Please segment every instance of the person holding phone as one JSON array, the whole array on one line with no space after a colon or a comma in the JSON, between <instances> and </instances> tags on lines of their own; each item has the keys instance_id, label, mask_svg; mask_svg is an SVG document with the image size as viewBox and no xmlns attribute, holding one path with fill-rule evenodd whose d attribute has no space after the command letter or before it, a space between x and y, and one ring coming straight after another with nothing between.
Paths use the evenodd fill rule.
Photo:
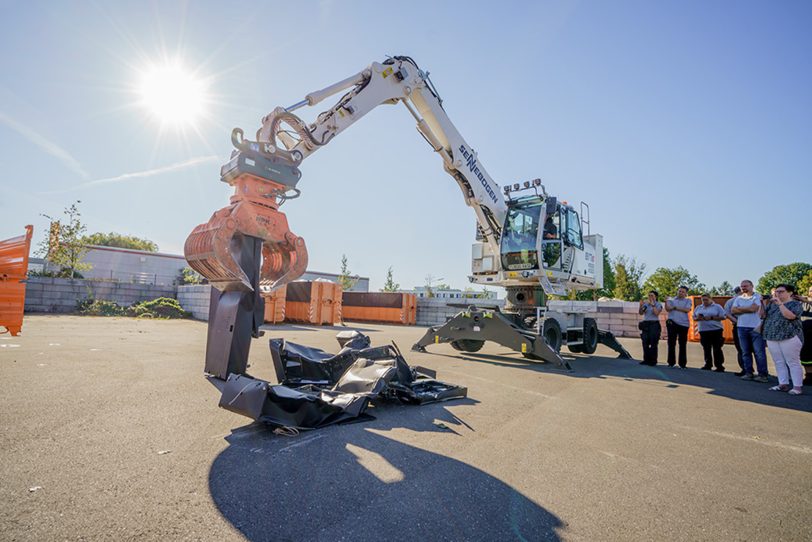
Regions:
<instances>
[{"instance_id":1,"label":"person holding phone","mask_svg":"<svg viewBox=\"0 0 812 542\"><path fill-rule=\"evenodd\" d=\"M643 349L643 360L640 365L656 366L658 355L658 343L660 339L662 329L659 320L659 316L663 309L662 303L658 302L658 292L653 290L648 293L646 300L641 300L639 307L639 314L643 316L642 320L639 324Z\"/></svg>"},{"instance_id":2,"label":"person holding phone","mask_svg":"<svg viewBox=\"0 0 812 542\"><path fill-rule=\"evenodd\" d=\"M803 342L802 337L803 333L800 317L803 311L801 302L791 298L795 291L792 285L780 284L775 287L772 299L759 312L764 317L762 333L767 342L778 376L778 385L770 388L771 391L786 391L791 395L802 395L803 371L800 361L800 354ZM790 389L790 379L793 385Z\"/></svg>"}]
</instances>

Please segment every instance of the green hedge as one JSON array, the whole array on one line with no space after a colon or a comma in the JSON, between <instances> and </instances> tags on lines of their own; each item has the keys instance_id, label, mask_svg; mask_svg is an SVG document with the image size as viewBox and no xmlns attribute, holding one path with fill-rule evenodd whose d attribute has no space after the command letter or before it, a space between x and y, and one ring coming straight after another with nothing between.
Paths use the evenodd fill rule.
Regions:
<instances>
[{"instance_id":1,"label":"green hedge","mask_svg":"<svg viewBox=\"0 0 812 542\"><path fill-rule=\"evenodd\" d=\"M176 299L164 297L160 297L150 301L137 302L129 307L122 307L114 302L89 298L78 303L77 309L80 314L94 316L127 316L145 318L172 319L181 318L191 318L191 313L183 310Z\"/></svg>"}]
</instances>

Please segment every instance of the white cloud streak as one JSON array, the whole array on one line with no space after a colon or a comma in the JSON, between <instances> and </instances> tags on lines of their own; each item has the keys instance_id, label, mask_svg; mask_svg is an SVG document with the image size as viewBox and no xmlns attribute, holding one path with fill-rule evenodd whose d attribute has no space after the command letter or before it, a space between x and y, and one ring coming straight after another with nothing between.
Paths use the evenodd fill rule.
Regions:
<instances>
[{"instance_id":1,"label":"white cloud streak","mask_svg":"<svg viewBox=\"0 0 812 542\"><path fill-rule=\"evenodd\" d=\"M0 123L15 131L29 142L39 147L46 152L59 160L67 167L79 175L84 179L88 179L90 176L83 168L79 162L71 154L61 147L27 126L13 119L0 111Z\"/></svg>"},{"instance_id":2,"label":"white cloud streak","mask_svg":"<svg viewBox=\"0 0 812 542\"><path fill-rule=\"evenodd\" d=\"M192 158L164 166L147 170L127 173L112 177L89 181L59 192L62 192L90 188L102 185L118 183L133 180L147 178L195 167L202 164L217 163L222 162L222 158L212 155L206 155Z\"/></svg>"}]
</instances>

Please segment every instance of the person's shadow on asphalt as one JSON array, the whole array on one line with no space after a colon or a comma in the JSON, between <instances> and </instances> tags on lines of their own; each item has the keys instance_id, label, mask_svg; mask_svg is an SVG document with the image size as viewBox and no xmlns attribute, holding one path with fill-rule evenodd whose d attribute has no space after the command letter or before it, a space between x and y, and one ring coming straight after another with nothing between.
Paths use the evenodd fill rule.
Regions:
<instances>
[{"instance_id":1,"label":"person's shadow on asphalt","mask_svg":"<svg viewBox=\"0 0 812 542\"><path fill-rule=\"evenodd\" d=\"M785 393L770 392L767 387L778 383L773 375L769 385L751 382L743 382L731 372L719 373L701 370L697 367L691 366L685 370L671 368L661 362L655 366L641 366L636 359L617 359L614 354L602 355L607 349L594 355L563 354L572 366L572 371L563 371L556 364L548 363L529 362L509 351L499 355L475 353L457 353L451 354L435 352L429 354L474 363L513 368L534 372L560 374L571 378L584 379L596 378L600 379L613 378L620 378L631 381L653 381L666 382L666 389L676 389L682 386L690 386L707 389L709 394L736 400L807 412L812 411L812 394L805 391L803 396L790 396Z\"/></svg>"},{"instance_id":2,"label":"person's shadow on asphalt","mask_svg":"<svg viewBox=\"0 0 812 542\"><path fill-rule=\"evenodd\" d=\"M504 482L466 463L400 442L386 433L395 428L436 433L428 438L460 439L460 446L466 445L462 433L476 430L455 417L442 403L418 407L390 405L372 409L375 421L329 427L290 438L273 434L265 425L253 424L236 429L226 439L230 444L212 463L208 477L212 499L224 517L249 540L553 540L559 540L557 529L564 527L561 520ZM474 404L471 398L449 404Z\"/></svg>"}]
</instances>

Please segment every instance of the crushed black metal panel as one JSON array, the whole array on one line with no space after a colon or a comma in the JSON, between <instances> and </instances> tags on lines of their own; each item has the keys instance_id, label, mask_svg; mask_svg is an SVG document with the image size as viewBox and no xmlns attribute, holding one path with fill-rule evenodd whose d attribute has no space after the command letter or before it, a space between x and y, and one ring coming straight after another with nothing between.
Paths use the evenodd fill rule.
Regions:
<instances>
[{"instance_id":1,"label":"crushed black metal panel","mask_svg":"<svg viewBox=\"0 0 812 542\"><path fill-rule=\"evenodd\" d=\"M371 347L368 337L357 332L350 333L342 332L338 343L344 347L338 354L333 355L322 350L288 342L282 339L271 339L269 343L279 384L275 385L245 375L231 374L226 382L220 402L221 407L272 426L313 429L336 423L362 420L369 415L365 413L370 401L389 400L418 405L467 397L467 388L434 380L435 372L410 367L395 344Z\"/></svg>"},{"instance_id":2,"label":"crushed black metal panel","mask_svg":"<svg viewBox=\"0 0 812 542\"><path fill-rule=\"evenodd\" d=\"M321 390L317 391L291 388L280 385L272 385L265 381L242 375L231 374L228 380L219 403L220 407L272 426L305 429L313 429L353 419L363 415L370 399L359 395L335 393Z\"/></svg>"},{"instance_id":3,"label":"crushed black metal panel","mask_svg":"<svg viewBox=\"0 0 812 542\"><path fill-rule=\"evenodd\" d=\"M346 348L337 354L330 354L320 349L297 344L281 339L270 339L269 344L276 373L279 383L293 386L307 384L313 384L329 386L334 384L357 357L357 350Z\"/></svg>"}]
</instances>

